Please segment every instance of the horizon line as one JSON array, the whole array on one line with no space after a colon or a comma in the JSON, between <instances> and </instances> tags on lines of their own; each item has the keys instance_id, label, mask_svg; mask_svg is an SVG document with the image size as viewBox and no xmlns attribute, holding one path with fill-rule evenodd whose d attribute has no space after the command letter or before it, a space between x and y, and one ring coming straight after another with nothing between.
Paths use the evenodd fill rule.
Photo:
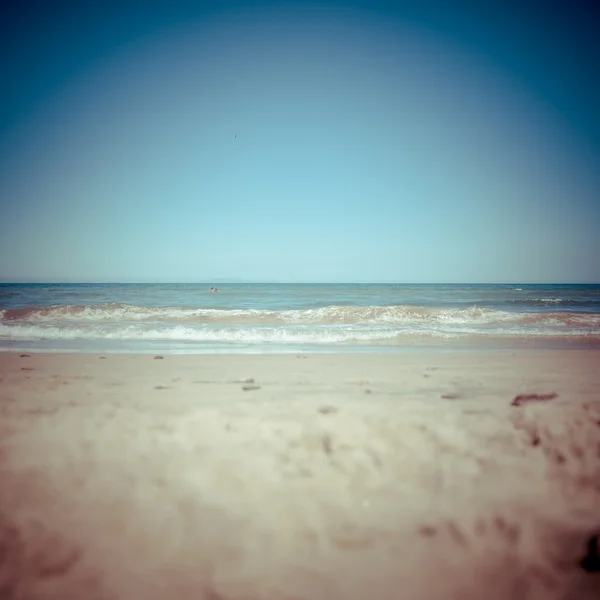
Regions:
<instances>
[{"instance_id":1,"label":"horizon line","mask_svg":"<svg viewBox=\"0 0 600 600\"><path fill-rule=\"evenodd\" d=\"M199 285L224 284L258 284L305 285L309 284L326 285L356 285L360 284L371 285L375 284L392 285L600 285L600 281L532 281L528 282L520 281L392 281L295 281L242 280L238 279L226 280L215 280L177 281L151 280L127 281L96 280L58 281L31 280L11 281L0 281L0 285L20 285L24 284L47 285L84 285L88 284L99 285L142 285L146 284L161 285L186 285L195 284Z\"/></svg>"}]
</instances>

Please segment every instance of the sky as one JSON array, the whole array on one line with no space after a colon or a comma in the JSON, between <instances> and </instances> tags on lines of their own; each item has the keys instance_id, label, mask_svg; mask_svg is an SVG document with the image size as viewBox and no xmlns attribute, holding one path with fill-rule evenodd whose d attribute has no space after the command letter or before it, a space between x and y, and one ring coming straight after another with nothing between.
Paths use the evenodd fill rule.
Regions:
<instances>
[{"instance_id":1,"label":"sky","mask_svg":"<svg viewBox=\"0 0 600 600\"><path fill-rule=\"evenodd\" d=\"M595 33L600 13L593 0L553 2L512 1L302 2L157 1L2 2L0 29L0 281L92 281L473 282L600 282L600 44Z\"/></svg>"}]
</instances>

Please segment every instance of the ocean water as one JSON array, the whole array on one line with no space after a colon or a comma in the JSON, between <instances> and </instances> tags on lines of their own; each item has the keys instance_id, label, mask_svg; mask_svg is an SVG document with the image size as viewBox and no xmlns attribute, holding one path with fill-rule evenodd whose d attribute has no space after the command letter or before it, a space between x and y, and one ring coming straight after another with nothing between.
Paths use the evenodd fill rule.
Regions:
<instances>
[{"instance_id":1,"label":"ocean water","mask_svg":"<svg viewBox=\"0 0 600 600\"><path fill-rule=\"evenodd\" d=\"M31 351L208 353L231 352L388 352L430 348L445 349L516 348L600 348L600 285L456 284L218 284L218 294L209 293L210 284L0 284L0 350Z\"/></svg>"}]
</instances>

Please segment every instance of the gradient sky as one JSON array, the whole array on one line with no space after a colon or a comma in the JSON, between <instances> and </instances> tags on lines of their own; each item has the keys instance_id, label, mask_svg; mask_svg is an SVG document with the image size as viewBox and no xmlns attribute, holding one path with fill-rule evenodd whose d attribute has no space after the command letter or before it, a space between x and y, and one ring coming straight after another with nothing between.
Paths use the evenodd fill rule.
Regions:
<instances>
[{"instance_id":1,"label":"gradient sky","mask_svg":"<svg viewBox=\"0 0 600 600\"><path fill-rule=\"evenodd\" d=\"M599 16L593 1L535 2L376 2L116 2L3 2L0 20L1 68L0 123L0 281L193 281L586 282L600 282L600 44L596 38Z\"/></svg>"}]
</instances>

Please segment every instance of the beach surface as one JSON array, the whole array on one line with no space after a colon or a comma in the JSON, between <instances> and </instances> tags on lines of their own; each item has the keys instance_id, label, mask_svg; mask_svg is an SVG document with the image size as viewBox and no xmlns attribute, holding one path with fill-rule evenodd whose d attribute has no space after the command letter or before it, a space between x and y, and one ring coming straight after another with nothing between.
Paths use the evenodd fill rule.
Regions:
<instances>
[{"instance_id":1,"label":"beach surface","mask_svg":"<svg viewBox=\"0 0 600 600\"><path fill-rule=\"evenodd\" d=\"M549 599L600 598L600 565L597 542L600 531L600 350L498 352L412 352L387 354L187 355L0 354L0 598L8 600L228 600Z\"/></svg>"}]
</instances>

